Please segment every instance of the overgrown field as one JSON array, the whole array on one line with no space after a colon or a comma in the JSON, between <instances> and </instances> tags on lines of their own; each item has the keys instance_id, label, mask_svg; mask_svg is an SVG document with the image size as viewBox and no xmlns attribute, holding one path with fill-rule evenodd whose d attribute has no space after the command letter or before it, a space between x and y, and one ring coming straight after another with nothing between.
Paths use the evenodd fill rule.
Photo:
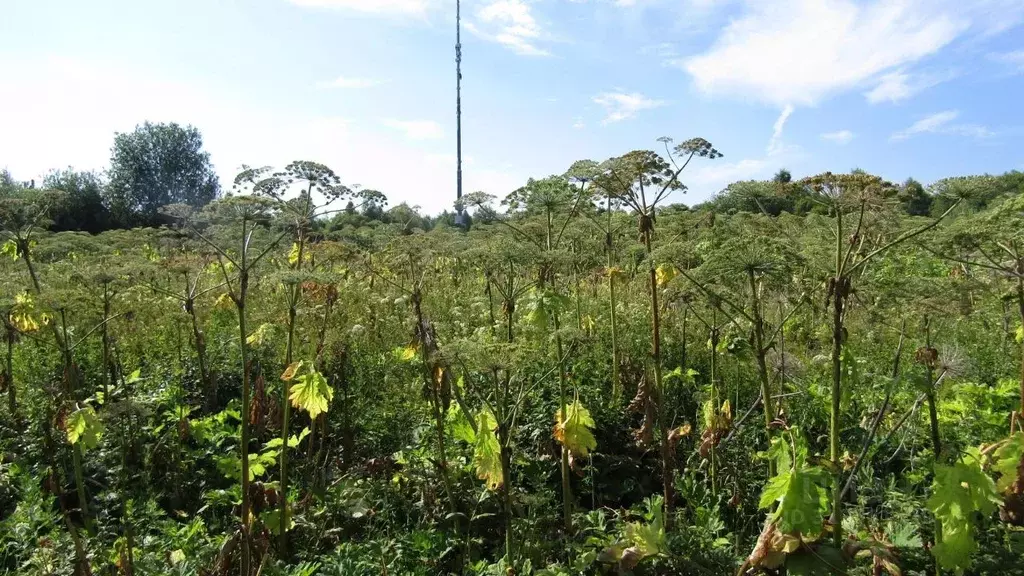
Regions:
<instances>
[{"instance_id":1,"label":"overgrown field","mask_svg":"<svg viewBox=\"0 0 1024 576\"><path fill-rule=\"evenodd\" d=\"M238 176L235 193L198 209L169 205L163 228L50 233L47 214L61 192L23 189L0 196L0 288L4 339L0 418L0 574L116 575L753 574L1024 574L1024 187L1009 191L998 177L953 178L916 192L859 172L787 181L737 183L714 201L691 209L679 204L688 164L713 161L720 153L696 138L659 153L638 151L602 163L578 162L566 175L531 181L499 203L481 192L466 195L469 229L423 218L408 208L383 213L380 193L349 189L325 166L300 161L277 173L253 169Z\"/></svg>"}]
</instances>

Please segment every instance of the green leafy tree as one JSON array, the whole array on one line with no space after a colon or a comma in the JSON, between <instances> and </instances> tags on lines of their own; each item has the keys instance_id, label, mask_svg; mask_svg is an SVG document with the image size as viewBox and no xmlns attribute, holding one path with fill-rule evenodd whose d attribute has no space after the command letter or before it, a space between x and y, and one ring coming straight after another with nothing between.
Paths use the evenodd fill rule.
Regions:
<instances>
[{"instance_id":1,"label":"green leafy tree","mask_svg":"<svg viewBox=\"0 0 1024 576\"><path fill-rule=\"evenodd\" d=\"M131 132L116 134L112 148L106 195L106 201L113 215L124 225L153 224L158 222L158 212L161 207L178 203L200 208L219 196L220 185L208 152L204 151L202 136L197 128L170 123L155 124L146 122Z\"/></svg>"},{"instance_id":2,"label":"green leafy tree","mask_svg":"<svg viewBox=\"0 0 1024 576\"><path fill-rule=\"evenodd\" d=\"M76 171L70 167L63 170L54 170L45 176L42 183L44 188L63 192L62 201L51 209L51 217L53 221L50 227L52 231L83 231L95 234L108 229L111 225L109 212L103 202L104 183L100 176L92 172Z\"/></svg>"}]
</instances>

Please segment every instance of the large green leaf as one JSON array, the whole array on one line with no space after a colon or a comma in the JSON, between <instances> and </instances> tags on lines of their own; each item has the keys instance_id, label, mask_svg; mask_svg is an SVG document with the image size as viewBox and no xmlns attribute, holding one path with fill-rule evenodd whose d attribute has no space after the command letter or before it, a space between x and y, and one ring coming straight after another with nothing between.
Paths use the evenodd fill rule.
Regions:
<instances>
[{"instance_id":1,"label":"large green leaf","mask_svg":"<svg viewBox=\"0 0 1024 576\"><path fill-rule=\"evenodd\" d=\"M774 438L768 455L777 462L778 474L770 480L763 489L759 503L760 508L768 509L778 502L778 506L769 520L778 521L778 529L784 533L799 533L811 536L819 535L823 531L824 517L828 504L827 487L831 478L823 468L807 465L807 447L799 429L794 427L787 434Z\"/></svg>"},{"instance_id":2,"label":"large green leaf","mask_svg":"<svg viewBox=\"0 0 1024 576\"><path fill-rule=\"evenodd\" d=\"M554 437L575 455L585 457L592 450L596 448L596 440L591 431L595 423L590 413L579 401L578 399L566 406L566 416L563 417L563 413L560 408L555 415L556 424L554 430Z\"/></svg>"},{"instance_id":3,"label":"large green leaf","mask_svg":"<svg viewBox=\"0 0 1024 576\"><path fill-rule=\"evenodd\" d=\"M92 407L86 406L75 411L67 418L66 427L66 432L69 443L73 445L80 445L82 452L97 446L104 430L103 424L98 417Z\"/></svg>"},{"instance_id":4,"label":"large green leaf","mask_svg":"<svg viewBox=\"0 0 1024 576\"><path fill-rule=\"evenodd\" d=\"M329 403L333 398L333 390L328 384L325 378L320 372L311 371L295 379L296 383L291 386L289 398L293 406L308 413L311 419L315 419L320 414L328 411Z\"/></svg>"},{"instance_id":5,"label":"large green leaf","mask_svg":"<svg viewBox=\"0 0 1024 576\"><path fill-rule=\"evenodd\" d=\"M998 492L1005 493L1015 483L1020 473L1022 462L1024 458L1024 432L1018 432L1009 438L993 455L993 470L1000 474L997 484Z\"/></svg>"},{"instance_id":6,"label":"large green leaf","mask_svg":"<svg viewBox=\"0 0 1024 576\"><path fill-rule=\"evenodd\" d=\"M942 524L942 541L932 548L932 552L941 567L961 573L970 567L977 545L974 538L974 516L979 513L983 516L991 515L1001 502L994 481L982 470L980 452L973 448L958 462L951 466L936 464L931 496L927 502L927 506Z\"/></svg>"},{"instance_id":7,"label":"large green leaf","mask_svg":"<svg viewBox=\"0 0 1024 576\"><path fill-rule=\"evenodd\" d=\"M485 481L488 489L495 490L503 485L501 466L500 445L495 434L496 422L493 415L488 411L480 411L474 451L473 461L479 478Z\"/></svg>"}]
</instances>

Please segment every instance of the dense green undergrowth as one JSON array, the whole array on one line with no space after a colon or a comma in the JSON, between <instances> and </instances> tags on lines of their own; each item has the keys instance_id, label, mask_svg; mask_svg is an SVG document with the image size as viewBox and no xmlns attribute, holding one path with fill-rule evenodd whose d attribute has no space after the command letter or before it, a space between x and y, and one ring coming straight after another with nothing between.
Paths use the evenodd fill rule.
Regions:
<instances>
[{"instance_id":1,"label":"dense green undergrowth","mask_svg":"<svg viewBox=\"0 0 1024 576\"><path fill-rule=\"evenodd\" d=\"M477 221L468 232L441 223L424 232L413 218L381 222L353 217L360 205L382 199L344 187L329 168L298 162L277 173L253 170L238 177L239 193L196 211L173 205L165 210L168 226L88 234L46 231L47 195L10 194L2 200L4 361L0 418L0 572L22 574L387 575L506 574L1024 574L1024 355L1024 195L991 196L991 178L950 179L930 190L931 215L907 216L903 191L866 174L824 175L799 182L748 183L731 191L750 208L661 206L670 192L680 192L688 162L709 162L720 154L697 138L658 154L637 151L601 164L579 162L564 176L532 181L495 207L489 196L474 192L463 205ZM811 208L798 215L763 208L794 200Z\"/></svg>"}]
</instances>

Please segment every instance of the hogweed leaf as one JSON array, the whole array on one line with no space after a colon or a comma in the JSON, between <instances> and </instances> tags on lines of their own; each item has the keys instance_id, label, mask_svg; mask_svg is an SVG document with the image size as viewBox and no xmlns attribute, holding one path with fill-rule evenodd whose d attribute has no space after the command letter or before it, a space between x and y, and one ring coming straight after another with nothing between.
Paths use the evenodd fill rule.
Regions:
<instances>
[{"instance_id":1,"label":"hogweed leaf","mask_svg":"<svg viewBox=\"0 0 1024 576\"><path fill-rule=\"evenodd\" d=\"M320 373L313 370L297 378L296 383L291 386L289 399L294 407L307 412L312 420L316 418L321 414L328 411L329 402L333 399L333 390L328 384L325 377Z\"/></svg>"},{"instance_id":2,"label":"hogweed leaf","mask_svg":"<svg viewBox=\"0 0 1024 576\"><path fill-rule=\"evenodd\" d=\"M80 445L83 452L97 446L104 430L103 424L98 417L92 407L86 406L75 411L66 420L66 432L68 440L71 445Z\"/></svg>"},{"instance_id":3,"label":"hogweed leaf","mask_svg":"<svg viewBox=\"0 0 1024 576\"><path fill-rule=\"evenodd\" d=\"M555 419L554 435L555 439L566 447L572 453L576 456L586 457L590 450L596 449L596 440L592 433L595 423L589 411L577 399L565 407L565 416L561 408L556 412Z\"/></svg>"},{"instance_id":4,"label":"hogweed leaf","mask_svg":"<svg viewBox=\"0 0 1024 576\"><path fill-rule=\"evenodd\" d=\"M678 270L672 264L661 264L656 269L656 282L658 287L663 287L678 275Z\"/></svg>"},{"instance_id":5,"label":"hogweed leaf","mask_svg":"<svg viewBox=\"0 0 1024 576\"><path fill-rule=\"evenodd\" d=\"M1024 459L1024 432L1018 432L1010 437L993 455L993 470L1000 475L996 485L997 489L1000 493L1005 493L1017 482Z\"/></svg>"},{"instance_id":6,"label":"hogweed leaf","mask_svg":"<svg viewBox=\"0 0 1024 576\"><path fill-rule=\"evenodd\" d=\"M979 512L983 517L992 514L1001 502L994 481L982 470L980 450L972 449L958 462L950 466L935 464L935 475L931 490L932 494L927 503L928 508L942 524L942 541L931 549L940 567L960 573L970 567L977 544L974 537L974 516Z\"/></svg>"},{"instance_id":7,"label":"hogweed leaf","mask_svg":"<svg viewBox=\"0 0 1024 576\"><path fill-rule=\"evenodd\" d=\"M497 425L493 415L488 410L480 411L474 451L473 461L478 477L485 482L488 489L495 490L502 486L503 482L502 477L500 447L495 431Z\"/></svg>"}]
</instances>

